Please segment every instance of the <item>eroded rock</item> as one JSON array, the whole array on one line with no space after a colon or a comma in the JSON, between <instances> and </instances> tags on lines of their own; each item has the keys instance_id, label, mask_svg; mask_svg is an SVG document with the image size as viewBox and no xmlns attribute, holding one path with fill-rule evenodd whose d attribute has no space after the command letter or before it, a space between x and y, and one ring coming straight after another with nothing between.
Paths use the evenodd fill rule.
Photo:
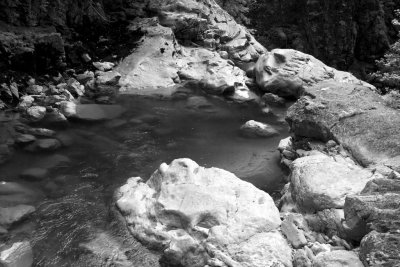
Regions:
<instances>
[{"instance_id":1,"label":"eroded rock","mask_svg":"<svg viewBox=\"0 0 400 267\"><path fill-rule=\"evenodd\" d=\"M322 155L318 155L305 157L295 160L292 165L292 171L290 179L291 183L290 188L292 196L295 201L300 208L306 211L316 211L333 208L343 208L345 201L345 196L360 193L372 176L372 173L353 164L353 166L337 162L328 156Z\"/></svg>"},{"instance_id":2,"label":"eroded rock","mask_svg":"<svg viewBox=\"0 0 400 267\"><path fill-rule=\"evenodd\" d=\"M139 177L129 179L127 184L120 188L117 193L117 205L126 219L132 234L144 243L162 250L167 261L176 264L181 264L185 266L202 266L207 263L211 266L221 266L211 263L220 262L232 266L263 266L270 264L279 264L285 266L291 266L291 250L283 237L276 230L281 223L278 211L269 195L250 184L239 179L233 174L223 170L215 168L206 169L199 166L194 162L188 159L174 160L170 165L162 164L147 182L143 183ZM262 251L255 255L254 251Z\"/></svg>"}]
</instances>

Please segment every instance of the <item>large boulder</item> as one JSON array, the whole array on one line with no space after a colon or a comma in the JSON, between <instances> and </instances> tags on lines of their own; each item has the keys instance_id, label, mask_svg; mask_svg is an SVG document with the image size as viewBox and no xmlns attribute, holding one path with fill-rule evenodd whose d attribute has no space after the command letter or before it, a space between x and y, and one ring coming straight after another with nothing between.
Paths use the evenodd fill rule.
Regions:
<instances>
[{"instance_id":1,"label":"large boulder","mask_svg":"<svg viewBox=\"0 0 400 267\"><path fill-rule=\"evenodd\" d=\"M136 21L131 27L133 30L140 26L140 29L146 31L145 35L141 40L137 49L117 66L115 71L122 75L120 82L120 93L127 94L172 93L174 86L178 84L182 81L193 81L207 93L219 95L226 94L236 94L234 92L249 91L246 85L247 80L246 73L234 65L233 62L221 58L220 54L214 51L199 47L183 47L178 44L172 29L160 25L158 20L154 18L152 19L141 19L140 22Z\"/></svg>"},{"instance_id":2,"label":"large boulder","mask_svg":"<svg viewBox=\"0 0 400 267\"><path fill-rule=\"evenodd\" d=\"M323 252L318 254L315 258L313 264L314 267L339 267L337 266L346 267L362 267L364 266L355 252L342 250L336 250L338 251Z\"/></svg>"},{"instance_id":3,"label":"large boulder","mask_svg":"<svg viewBox=\"0 0 400 267\"><path fill-rule=\"evenodd\" d=\"M290 178L290 191L293 199L301 210L308 211L317 211L334 208L343 208L346 196L348 195L360 193L371 178L373 174L372 173L357 166L335 161L334 159L320 153L319 155L309 156L297 159L292 164L291 168L292 170Z\"/></svg>"},{"instance_id":4,"label":"large boulder","mask_svg":"<svg viewBox=\"0 0 400 267\"><path fill-rule=\"evenodd\" d=\"M380 233L376 231L372 231L362 239L360 247L360 257L363 262L366 266L398 266L400 259L399 251L400 249L400 235L398 232L390 233Z\"/></svg>"},{"instance_id":5,"label":"large boulder","mask_svg":"<svg viewBox=\"0 0 400 267\"><path fill-rule=\"evenodd\" d=\"M398 232L400 228L400 180L382 179L374 179L369 182L361 194L347 197L344 208L345 214L345 221L343 225L346 231L348 238L361 242L360 257L366 266L393 266L400 261L398 252L400 248L400 236Z\"/></svg>"},{"instance_id":6,"label":"large boulder","mask_svg":"<svg viewBox=\"0 0 400 267\"><path fill-rule=\"evenodd\" d=\"M163 163L145 184L139 177L129 179L127 183L118 190L116 196L116 204L125 218L131 233L142 242L163 252L164 257L167 262L184 266L244 266L291 266L291 249L280 233L276 231L281 223L278 211L270 195L239 179L232 173L216 168L202 168L190 159L179 159L174 161L169 165Z\"/></svg>"},{"instance_id":7,"label":"large boulder","mask_svg":"<svg viewBox=\"0 0 400 267\"><path fill-rule=\"evenodd\" d=\"M358 162L365 166L377 164L389 164L391 168L396 169L400 164L398 159L400 155L400 136L397 134L400 130L400 112L396 109L386 106L384 99L370 87L360 85L345 83L324 82L307 89L304 94L289 110L287 116L287 120L290 126L291 130L296 136L313 138L325 141L331 140L335 140L346 148Z\"/></svg>"},{"instance_id":8,"label":"large boulder","mask_svg":"<svg viewBox=\"0 0 400 267\"><path fill-rule=\"evenodd\" d=\"M287 49L275 49L261 56L258 60L255 66L255 70L256 81L261 90L285 97L298 97L304 93L305 89L322 82L328 81L344 83L361 84L372 87L358 79L348 72L339 71L326 65L314 57L295 50Z\"/></svg>"}]
</instances>

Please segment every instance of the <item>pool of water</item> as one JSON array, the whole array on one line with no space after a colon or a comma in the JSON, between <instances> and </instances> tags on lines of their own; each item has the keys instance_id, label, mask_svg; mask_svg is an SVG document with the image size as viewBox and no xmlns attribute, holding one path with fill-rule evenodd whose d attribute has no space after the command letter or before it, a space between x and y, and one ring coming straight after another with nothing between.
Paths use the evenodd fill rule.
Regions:
<instances>
[{"instance_id":1,"label":"pool of water","mask_svg":"<svg viewBox=\"0 0 400 267\"><path fill-rule=\"evenodd\" d=\"M283 119L286 108L274 109L274 115L264 115L257 104L235 104L211 97L192 97L188 99L165 100L138 96L133 97L123 96L119 101L126 111L119 118L102 122L72 122L68 128L57 129L58 137L66 146L54 153L38 154L19 151L10 162L0 166L0 181L16 182L31 192L31 197L21 199L21 203L33 204L38 208L34 217L11 230L10 235L12 239L30 239L34 249L36 266L101 266L117 262L121 266L158 266L156 255L128 237L129 235L115 218L116 213L111 204L114 191L130 177L139 176L147 180L162 162L170 163L173 159L186 157L192 159L202 166L223 168L234 173L240 178L249 182L271 194L278 192L282 187L285 174L279 164L279 155L276 149L279 140L288 136L288 129ZM269 138L248 139L240 135L239 129L241 125L251 119L268 123L279 131L279 135ZM24 169L41 166L50 170L48 178L39 182L27 182L20 179L19 175Z\"/></svg>"}]
</instances>

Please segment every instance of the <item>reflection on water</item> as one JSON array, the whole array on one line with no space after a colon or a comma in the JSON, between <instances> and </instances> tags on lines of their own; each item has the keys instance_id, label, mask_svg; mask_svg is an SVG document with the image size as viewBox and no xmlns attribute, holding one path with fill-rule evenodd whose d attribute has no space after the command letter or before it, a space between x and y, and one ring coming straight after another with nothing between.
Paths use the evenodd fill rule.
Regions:
<instances>
[{"instance_id":1,"label":"reflection on water","mask_svg":"<svg viewBox=\"0 0 400 267\"><path fill-rule=\"evenodd\" d=\"M273 110L278 116L268 116L261 114L259 106L227 103L218 99L206 99L199 97L170 101L166 101L140 97L125 97L119 101L127 110L120 118L100 123L74 122L66 129L57 129L58 137L65 146L54 154L36 154L20 152L8 163L0 167L0 180L17 183L36 197L26 198L23 192L13 198L37 206L37 211L33 219L24 223L12 230L10 236L16 239L23 237L30 239L34 247L36 266L157 266L157 256L147 250L131 238L119 221L115 219L116 213L111 206L113 191L129 177L140 176L147 179L162 162L170 162L176 158L189 157L202 166L223 168L234 173L239 177L270 193L278 191L282 186L284 174L279 165L279 158L276 147L280 139L288 136L287 128L281 119L285 110ZM280 135L265 139L248 139L240 136L239 129L242 124L251 119L266 122L272 125L279 131ZM27 182L19 179L19 175L23 170L34 167L47 168L50 172L47 179L37 182ZM1 204L6 202L0 197Z\"/></svg>"}]
</instances>

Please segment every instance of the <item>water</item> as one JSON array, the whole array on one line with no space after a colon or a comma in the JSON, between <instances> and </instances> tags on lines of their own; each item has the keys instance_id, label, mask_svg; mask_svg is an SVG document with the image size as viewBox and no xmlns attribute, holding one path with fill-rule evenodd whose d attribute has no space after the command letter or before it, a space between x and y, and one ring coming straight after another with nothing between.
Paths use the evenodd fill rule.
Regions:
<instances>
[{"instance_id":1,"label":"water","mask_svg":"<svg viewBox=\"0 0 400 267\"><path fill-rule=\"evenodd\" d=\"M34 217L11 230L12 239L30 239L34 249L36 266L158 266L158 256L153 252L149 251L131 238L120 221L115 219L118 214L111 205L114 191L130 177L137 176L147 179L162 162L170 163L173 159L187 157L192 159L202 166L223 168L273 195L282 188L284 173L279 165L279 155L276 149L279 140L288 135L288 129L282 118L285 112L285 108L273 110L276 116L262 114L259 107L255 105L229 103L216 98L208 98L206 102L203 98L164 100L142 97L125 97L118 102L127 110L120 118L100 123L74 122L66 129L57 130L58 136L67 146L52 154L37 154L18 152L12 161L0 166L0 180L20 183L35 194L27 200L22 198L21 203L36 204L37 211ZM251 119L269 123L279 130L280 134L271 138L251 139L242 137L239 132L240 125ZM19 179L18 175L25 169L32 167L50 168L49 178L39 182L27 182ZM60 155L68 157L70 162L64 161L55 167L56 163L60 161Z\"/></svg>"}]
</instances>

